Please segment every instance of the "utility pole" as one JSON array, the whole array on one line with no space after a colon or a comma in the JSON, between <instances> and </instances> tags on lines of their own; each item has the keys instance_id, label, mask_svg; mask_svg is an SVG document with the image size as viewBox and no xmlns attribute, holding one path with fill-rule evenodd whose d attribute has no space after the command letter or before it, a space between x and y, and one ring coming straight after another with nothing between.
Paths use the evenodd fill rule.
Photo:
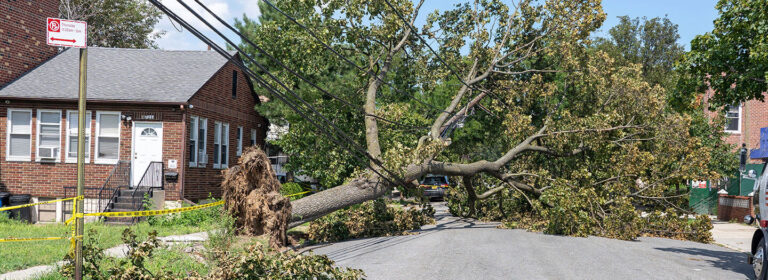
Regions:
<instances>
[{"instance_id":1,"label":"utility pole","mask_svg":"<svg viewBox=\"0 0 768 280\"><path fill-rule=\"evenodd\" d=\"M46 43L51 46L64 47L79 48L79 76L78 121L77 172L77 195L73 202L74 204L72 216L75 220L75 228L72 239L74 239L75 279L81 280L83 272L83 262L82 247L84 228L84 178L85 174L84 169L86 148L85 143L85 133L86 121L86 86L87 64L87 23L83 21L79 21L56 18L47 18Z\"/></svg>"},{"instance_id":2,"label":"utility pole","mask_svg":"<svg viewBox=\"0 0 768 280\"><path fill-rule=\"evenodd\" d=\"M84 194L84 178L85 150L86 104L86 89L87 67L87 48L79 48L79 88L78 111L78 126L77 169L77 196L81 198ZM84 213L84 198L79 204L75 198L75 204L77 209L74 209L76 213L76 233L76 237L75 258L75 279L82 280L83 258L82 251L84 227L84 218L81 213Z\"/></svg>"}]
</instances>

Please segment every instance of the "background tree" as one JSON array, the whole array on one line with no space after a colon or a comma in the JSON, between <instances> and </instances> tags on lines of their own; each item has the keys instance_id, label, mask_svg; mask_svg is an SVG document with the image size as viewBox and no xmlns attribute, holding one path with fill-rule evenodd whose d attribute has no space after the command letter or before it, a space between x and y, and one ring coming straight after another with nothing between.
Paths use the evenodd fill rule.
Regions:
<instances>
[{"instance_id":1,"label":"background tree","mask_svg":"<svg viewBox=\"0 0 768 280\"><path fill-rule=\"evenodd\" d=\"M88 21L88 46L126 48L157 48L156 40L163 35L163 31L155 32L154 27L161 18L162 12L144 0L62 0L59 7L61 17L74 20Z\"/></svg>"},{"instance_id":2,"label":"background tree","mask_svg":"<svg viewBox=\"0 0 768 280\"><path fill-rule=\"evenodd\" d=\"M716 7L720 15L714 22L714 29L706 34L696 36L691 43L691 51L685 55L683 62L679 66L686 76L679 82L680 94L674 101L677 106L686 107L696 106L696 96L711 88L715 93L709 101L709 108L715 109L753 99L764 101L764 94L768 87L768 0L719 0Z\"/></svg>"},{"instance_id":3,"label":"background tree","mask_svg":"<svg viewBox=\"0 0 768 280\"><path fill-rule=\"evenodd\" d=\"M678 43L679 37L677 24L672 23L669 19L656 17L651 19L643 18L636 18L632 19L628 16L618 16L620 22L609 30L610 38L597 38L595 47L610 54L618 63L625 64L633 63L642 65L643 78L653 85L658 84L667 89L671 89L677 79L674 66L684 53L684 47Z\"/></svg>"},{"instance_id":4,"label":"background tree","mask_svg":"<svg viewBox=\"0 0 768 280\"><path fill-rule=\"evenodd\" d=\"M679 44L678 25L672 22L667 18L638 18L632 19L627 16L619 16L619 24L609 29L609 38L596 38L595 43L595 48L605 52L612 57L617 65L629 66L633 64L641 64L643 80L652 85L658 85L664 88L669 102L668 109L673 110L686 114L691 120L689 131L690 135L699 139L704 146L708 147L711 152L709 164L709 169L720 176L730 176L735 170L737 157L732 146L724 142L725 136L722 119L712 119L699 104L694 108L686 108L678 106L675 101L680 99L680 92L676 87L681 76L681 72L676 65L685 55L684 47Z\"/></svg>"}]
</instances>

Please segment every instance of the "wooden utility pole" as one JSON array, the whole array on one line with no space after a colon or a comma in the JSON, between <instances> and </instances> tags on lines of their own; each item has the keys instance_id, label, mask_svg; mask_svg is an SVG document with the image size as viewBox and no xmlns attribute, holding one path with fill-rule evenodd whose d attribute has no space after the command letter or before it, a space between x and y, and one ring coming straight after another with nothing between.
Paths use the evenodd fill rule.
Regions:
<instances>
[{"instance_id":1,"label":"wooden utility pole","mask_svg":"<svg viewBox=\"0 0 768 280\"><path fill-rule=\"evenodd\" d=\"M85 150L86 104L86 89L87 67L87 48L79 48L79 89L78 112L78 125L77 170L77 197L83 197L84 193L84 178ZM84 227L84 218L81 213L84 213L84 199L78 203L76 198L75 203L77 209L74 209L76 213L76 233L76 237L75 258L75 279L82 280L83 258L82 251Z\"/></svg>"},{"instance_id":2,"label":"wooden utility pole","mask_svg":"<svg viewBox=\"0 0 768 280\"><path fill-rule=\"evenodd\" d=\"M86 121L91 121L85 119L86 113L86 86L87 64L87 23L83 21L78 21L56 18L47 18L46 35L46 43L50 46L79 48L79 92L78 111L77 184L77 196L73 201L74 204L72 216L75 220L75 229L72 238L75 242L75 257L75 279L82 280L83 264L82 245L84 229L83 211L84 209L84 178L85 174L84 169L86 147L85 144L85 127Z\"/></svg>"}]
</instances>

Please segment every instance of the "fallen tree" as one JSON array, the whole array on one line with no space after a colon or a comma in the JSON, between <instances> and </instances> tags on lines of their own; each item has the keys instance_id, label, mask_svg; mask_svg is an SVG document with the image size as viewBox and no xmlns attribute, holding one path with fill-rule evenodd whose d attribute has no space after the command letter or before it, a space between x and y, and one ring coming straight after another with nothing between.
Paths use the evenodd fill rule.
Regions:
<instances>
[{"instance_id":1,"label":"fallen tree","mask_svg":"<svg viewBox=\"0 0 768 280\"><path fill-rule=\"evenodd\" d=\"M580 235L593 234L632 239L642 232L626 225L641 216L638 209L685 212L679 194L670 195L669 188L691 179L719 177L707 167L711 149L689 133L691 118L667 109L665 89L644 82L640 65L619 65L605 53L589 48L589 34L600 26L605 16L598 1L518 1L513 7L491 0L457 5L453 10L429 14L426 26L417 31L412 25L422 3L407 1L329 1L320 5L290 5L285 1L277 1L278 7L299 18L308 26L324 30L322 37L308 36L305 30L267 8L258 24L246 18L238 25L240 31L261 41L272 41L262 46L288 65L313 65L305 71L315 83L334 89L334 93L347 99L342 106L277 66L266 62L299 96L314 104L339 127L366 145L365 157L349 147L318 136L317 128L278 102L260 109L266 116L291 123L291 130L277 143L292 156L292 169L302 170L333 187L291 202L290 228L352 205L378 198L395 188L416 188L420 179L428 174L452 176L463 184L453 191L467 196L455 196L469 201L466 216L489 210L476 209L477 201L513 201L516 206L484 204L511 218L520 213L540 217L539 222L555 233ZM358 74L339 57L324 51L328 43L350 57L366 71ZM418 109L424 97L440 100L436 116L431 109ZM423 136L403 127L404 124L428 128ZM423 37L436 41L440 46L436 52ZM309 51L295 53L296 44Z\"/></svg>"}]
</instances>

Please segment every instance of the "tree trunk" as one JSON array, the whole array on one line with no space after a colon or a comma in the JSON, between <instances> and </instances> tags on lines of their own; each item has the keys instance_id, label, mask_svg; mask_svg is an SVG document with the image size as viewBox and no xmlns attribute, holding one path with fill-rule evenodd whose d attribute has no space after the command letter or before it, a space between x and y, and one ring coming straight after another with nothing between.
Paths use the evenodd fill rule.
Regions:
<instances>
[{"instance_id":1,"label":"tree trunk","mask_svg":"<svg viewBox=\"0 0 768 280\"><path fill-rule=\"evenodd\" d=\"M378 198L388 193L391 188L385 181L378 179L358 178L346 184L339 186L291 202L292 208L291 218L289 228L295 227L333 212L342 208Z\"/></svg>"},{"instance_id":2,"label":"tree trunk","mask_svg":"<svg viewBox=\"0 0 768 280\"><path fill-rule=\"evenodd\" d=\"M463 179L463 184L467 192L468 196L468 208L469 206L468 212L466 216L469 217L474 217L476 213L476 209L475 204L477 199L473 184L472 183L473 176L464 176Z\"/></svg>"}]
</instances>

